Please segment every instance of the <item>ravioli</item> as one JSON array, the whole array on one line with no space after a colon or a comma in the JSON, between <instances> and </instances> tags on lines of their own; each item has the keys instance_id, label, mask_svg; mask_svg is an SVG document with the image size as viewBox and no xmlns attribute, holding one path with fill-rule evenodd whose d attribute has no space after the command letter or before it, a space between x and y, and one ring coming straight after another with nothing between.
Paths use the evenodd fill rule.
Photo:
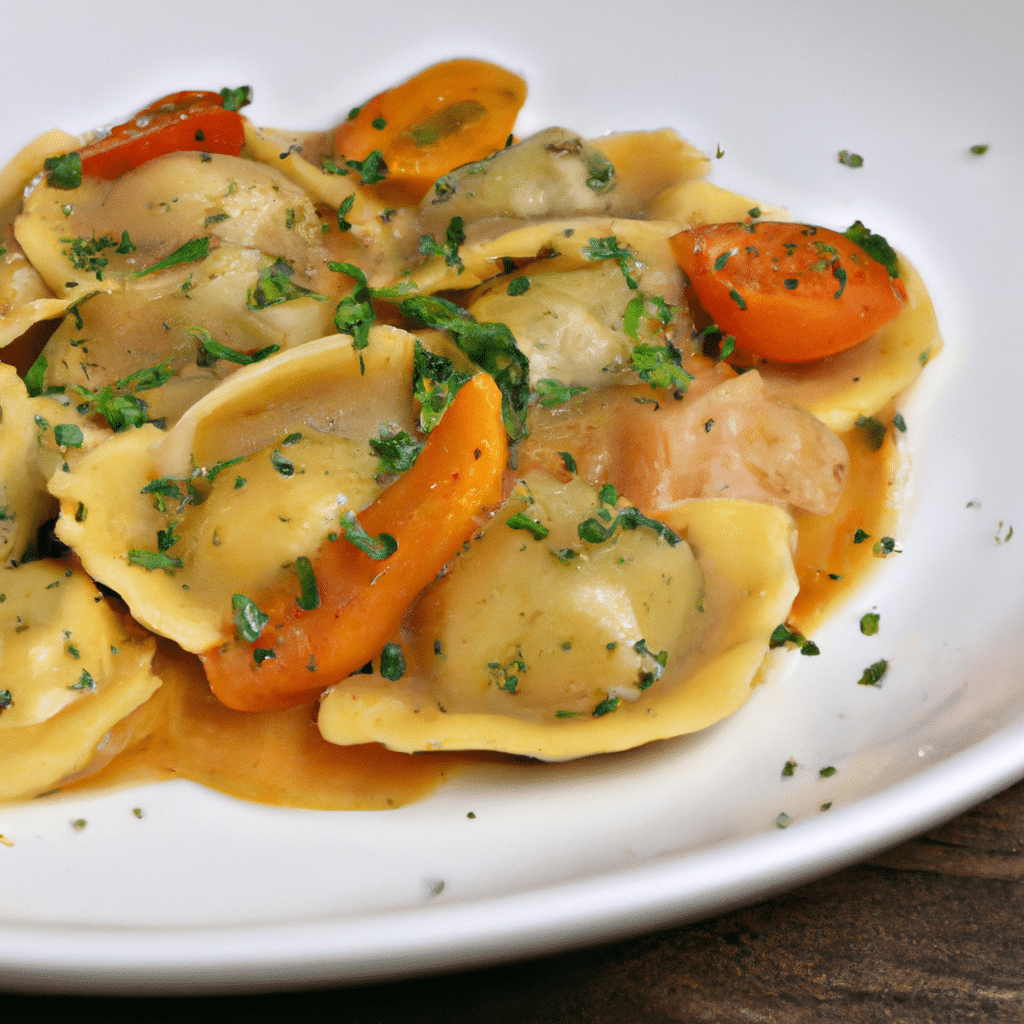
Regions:
<instances>
[{"instance_id":1,"label":"ravioli","mask_svg":"<svg viewBox=\"0 0 1024 1024\"><path fill-rule=\"evenodd\" d=\"M334 743L380 742L401 751L488 749L554 761L620 749L701 729L733 713L749 695L774 627L784 620L798 588L792 562L795 529L785 511L756 503L722 499L682 503L661 516L682 540L673 546L649 528L623 531L608 546L579 544L574 523L601 505L598 491L574 477L564 485L531 477L448 574L426 591L410 614L409 672L394 683L377 674L354 676L323 695L318 720L323 736ZM508 526L508 517L517 510L552 530L542 541Z\"/></svg>"},{"instance_id":2,"label":"ravioli","mask_svg":"<svg viewBox=\"0 0 1024 1024\"><path fill-rule=\"evenodd\" d=\"M91 575L119 593L140 623L194 653L218 645L231 633L232 595L260 593L289 578L296 558L313 555L347 510L359 511L379 493L369 440L397 420L410 429L411 336L394 328L379 327L362 362L347 336L329 337L240 370L199 403L168 433L149 425L116 436L49 481L64 510L56 532L76 552ZM393 396L390 404L377 400L382 392Z\"/></svg>"},{"instance_id":3,"label":"ravioli","mask_svg":"<svg viewBox=\"0 0 1024 1024\"><path fill-rule=\"evenodd\" d=\"M0 677L3 681L0 697L0 799L11 799L41 792L82 767L97 753L108 730L151 696L161 683L149 667L155 651L155 640L113 609L85 574L49 560L0 569Z\"/></svg>"},{"instance_id":4,"label":"ravioli","mask_svg":"<svg viewBox=\"0 0 1024 1024\"><path fill-rule=\"evenodd\" d=\"M24 384L12 367L0 363L0 564L15 564L34 552L37 533L40 527L57 513L55 502L46 489L46 481L57 470L63 471L67 459L93 448L109 435L109 431L98 428L76 410L52 397L29 397Z\"/></svg>"}]
</instances>

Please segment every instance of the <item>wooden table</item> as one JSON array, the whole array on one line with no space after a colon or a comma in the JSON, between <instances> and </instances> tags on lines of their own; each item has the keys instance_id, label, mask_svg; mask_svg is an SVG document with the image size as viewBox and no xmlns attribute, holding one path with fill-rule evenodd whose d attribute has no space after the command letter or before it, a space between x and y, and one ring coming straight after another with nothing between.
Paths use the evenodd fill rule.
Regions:
<instances>
[{"instance_id":1,"label":"wooden table","mask_svg":"<svg viewBox=\"0 0 1024 1024\"><path fill-rule=\"evenodd\" d=\"M1024 786L1023 782L938 829L868 861L755 906L704 921L595 948L472 972L349 989L254 996L184 999L84 999L0 995L3 1019L20 1024L57 1020L79 1024L162 1021L249 1023L263 1019L340 1024L773 1024L843 1023L947 1024L1024 1022Z\"/></svg>"}]
</instances>

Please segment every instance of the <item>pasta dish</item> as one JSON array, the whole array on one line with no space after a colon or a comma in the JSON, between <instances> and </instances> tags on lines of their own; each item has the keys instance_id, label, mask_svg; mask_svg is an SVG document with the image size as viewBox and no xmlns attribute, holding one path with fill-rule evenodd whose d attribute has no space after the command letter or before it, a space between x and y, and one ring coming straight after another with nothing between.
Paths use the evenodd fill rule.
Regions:
<instances>
[{"instance_id":1,"label":"pasta dish","mask_svg":"<svg viewBox=\"0 0 1024 1024\"><path fill-rule=\"evenodd\" d=\"M416 798L466 758L511 755L552 762L615 751L698 731L732 714L750 695L777 648L816 653L809 633L872 565L898 552L900 396L941 347L931 303L916 271L870 226L800 224L784 209L710 183L712 160L669 129L585 137L559 126L519 139L514 126L527 86L515 73L478 60L438 64L364 103L328 132L259 129L245 115L247 88L166 96L101 136L41 135L0 173L0 800L21 799L82 784L184 776L247 799L312 807L388 807Z\"/></svg>"}]
</instances>

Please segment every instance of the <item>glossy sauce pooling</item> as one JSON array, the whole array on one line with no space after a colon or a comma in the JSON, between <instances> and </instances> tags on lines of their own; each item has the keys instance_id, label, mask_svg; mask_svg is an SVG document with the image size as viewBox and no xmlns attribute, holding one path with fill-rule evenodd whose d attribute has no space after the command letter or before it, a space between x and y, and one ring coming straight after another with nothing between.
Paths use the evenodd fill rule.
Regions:
<instances>
[{"instance_id":1,"label":"glossy sauce pooling","mask_svg":"<svg viewBox=\"0 0 1024 1024\"><path fill-rule=\"evenodd\" d=\"M165 682L152 698L120 724L109 742L124 748L106 767L75 784L76 788L106 788L182 777L241 799L271 805L326 810L368 810L393 808L419 800L435 789L457 764L472 762L473 757L398 754L375 744L347 747L334 746L323 740L315 724L316 705L277 712L250 713L233 711L220 704L210 692L199 659L163 644L154 667Z\"/></svg>"},{"instance_id":2,"label":"glossy sauce pooling","mask_svg":"<svg viewBox=\"0 0 1024 1024\"><path fill-rule=\"evenodd\" d=\"M880 447L872 450L865 430L856 427L842 437L850 457L850 466L838 505L828 516L818 516L802 513L795 516L798 529L798 546L794 557L800 588L791 612L791 620L805 632L816 627L839 601L846 598L885 557L875 553L875 544L895 531L901 494L901 459L894 441L896 428L888 426ZM874 417L879 423L892 424L893 410L891 403Z\"/></svg>"}]
</instances>

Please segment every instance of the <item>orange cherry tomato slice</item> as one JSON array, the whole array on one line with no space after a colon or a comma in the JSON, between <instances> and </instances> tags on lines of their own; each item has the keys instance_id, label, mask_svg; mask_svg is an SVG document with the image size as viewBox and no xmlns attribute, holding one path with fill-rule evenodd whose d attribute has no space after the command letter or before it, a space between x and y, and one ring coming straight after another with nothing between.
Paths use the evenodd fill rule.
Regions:
<instances>
[{"instance_id":1,"label":"orange cherry tomato slice","mask_svg":"<svg viewBox=\"0 0 1024 1024\"><path fill-rule=\"evenodd\" d=\"M112 180L152 159L172 152L191 151L239 155L244 141L243 119L238 112L224 109L221 95L213 92L185 91L168 96L145 108L128 121L113 128L106 137L83 148L80 152L83 174Z\"/></svg>"},{"instance_id":2,"label":"orange cherry tomato slice","mask_svg":"<svg viewBox=\"0 0 1024 1024\"><path fill-rule=\"evenodd\" d=\"M317 608L300 609L292 592L282 591L260 597L260 607L268 619L257 641L233 639L200 655L213 693L228 707L246 711L281 709L312 701L320 691L351 674L375 657L397 631L410 604L456 554L479 525L483 509L501 504L508 451L500 390L489 375L480 373L463 386L428 439L416 462L357 516L360 527L373 538L386 531L398 542L395 552L380 562L344 539L326 541L311 564L320 596Z\"/></svg>"},{"instance_id":3,"label":"orange cherry tomato slice","mask_svg":"<svg viewBox=\"0 0 1024 1024\"><path fill-rule=\"evenodd\" d=\"M785 364L807 362L841 352L863 341L899 313L906 305L907 295L901 279L891 276L888 268L843 234L811 225L781 222L707 224L677 234L669 241L679 265L685 271L701 305L724 335L733 335L738 350Z\"/></svg>"},{"instance_id":4,"label":"orange cherry tomato slice","mask_svg":"<svg viewBox=\"0 0 1024 1024\"><path fill-rule=\"evenodd\" d=\"M524 79L497 65L473 59L454 59L429 67L404 83L373 97L334 130L335 159L361 161L379 149L387 167L387 179L375 188L380 197L408 203L418 203L436 180L458 166L484 158L505 145L527 93Z\"/></svg>"}]
</instances>

